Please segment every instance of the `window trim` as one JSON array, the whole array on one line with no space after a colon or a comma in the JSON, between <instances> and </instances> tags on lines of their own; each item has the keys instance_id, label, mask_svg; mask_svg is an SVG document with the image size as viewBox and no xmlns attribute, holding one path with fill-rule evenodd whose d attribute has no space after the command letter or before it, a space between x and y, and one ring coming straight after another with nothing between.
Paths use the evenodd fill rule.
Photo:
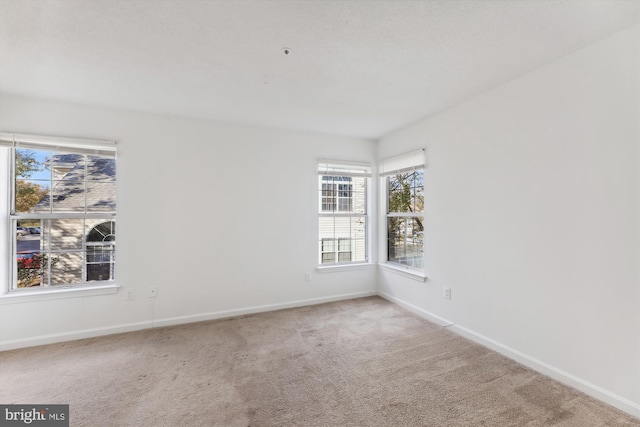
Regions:
<instances>
[{"instance_id":1,"label":"window trim","mask_svg":"<svg viewBox=\"0 0 640 427\"><path fill-rule=\"evenodd\" d=\"M0 295L0 305L40 301L78 297L113 294L117 293L120 286L114 282L94 282L98 284L78 286L68 285L56 285L56 289L48 289L44 290L36 288L35 289L25 288L16 289Z\"/></svg>"},{"instance_id":2,"label":"window trim","mask_svg":"<svg viewBox=\"0 0 640 427\"><path fill-rule=\"evenodd\" d=\"M114 279L105 281L86 281L86 235L83 235L81 251L83 255L81 283L75 283L46 286L37 286L30 288L17 288L17 267L14 259L17 251L15 229L19 220L32 219L81 219L85 220L98 219L116 222L117 209L111 212L88 212L85 207L85 212L44 212L40 213L14 212L16 191L15 184L15 153L17 149L47 151L58 154L78 154L88 156L99 156L117 159L116 141L72 138L0 132L0 148L7 148L8 174L0 180L4 188L1 192L6 194L6 205L1 208L2 216L6 216L6 220L2 220L0 234L7 234L7 243L1 251L3 259L0 263L7 266L6 283L0 290L1 303L21 302L79 296L115 293L119 287ZM84 176L85 184L88 177ZM114 185L118 181L114 179Z\"/></svg>"},{"instance_id":3,"label":"window trim","mask_svg":"<svg viewBox=\"0 0 640 427\"><path fill-rule=\"evenodd\" d=\"M383 259L378 264L382 269L406 276L416 280L426 281L425 269L426 261L423 241L423 251L422 267L415 267L389 260L389 241L388 218L421 218L424 225L425 212L403 212L389 212L389 198L388 177L396 174L420 170L425 171L425 149L420 149L414 151L391 157L385 159L380 162L379 176L381 201L380 205L381 209L380 219L382 220L381 228L384 232L383 240L384 255Z\"/></svg>"},{"instance_id":4,"label":"window trim","mask_svg":"<svg viewBox=\"0 0 640 427\"><path fill-rule=\"evenodd\" d=\"M366 265L371 264L371 220L370 209L372 165L368 163L358 162L348 162L322 159L317 162L317 170L318 178L316 182L316 189L319 193L317 198L318 204L316 211L319 219L324 217L339 218L364 218L364 242L365 260L359 261L339 262L339 250L333 251L336 255L336 262L326 264L322 263L322 240L331 238L335 240L336 248L341 238L335 236L324 238L320 238L320 226L318 222L317 233L317 247L316 262L318 271L340 268L345 270L345 267ZM322 178L324 176L358 178L364 178L364 213L339 211L323 211ZM335 200L336 208L339 208L339 198L336 192ZM353 180L350 180L351 191L353 195ZM353 242L351 238L351 251L353 254ZM350 205L353 209L353 199Z\"/></svg>"}]
</instances>

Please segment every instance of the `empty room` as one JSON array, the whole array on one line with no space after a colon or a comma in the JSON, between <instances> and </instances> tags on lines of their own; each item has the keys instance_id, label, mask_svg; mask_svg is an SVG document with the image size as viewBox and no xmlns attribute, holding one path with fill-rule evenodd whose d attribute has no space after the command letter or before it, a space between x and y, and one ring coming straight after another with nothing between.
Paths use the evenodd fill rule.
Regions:
<instances>
[{"instance_id":1,"label":"empty room","mask_svg":"<svg viewBox=\"0 0 640 427\"><path fill-rule=\"evenodd\" d=\"M0 0L0 425L119 426L640 426L640 0L479 1L249 0Z\"/></svg>"}]
</instances>

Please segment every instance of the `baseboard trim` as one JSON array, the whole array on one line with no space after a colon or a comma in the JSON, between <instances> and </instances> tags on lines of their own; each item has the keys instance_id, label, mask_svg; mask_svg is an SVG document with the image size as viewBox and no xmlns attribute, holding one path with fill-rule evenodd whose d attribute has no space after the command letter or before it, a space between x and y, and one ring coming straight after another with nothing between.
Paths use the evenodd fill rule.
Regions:
<instances>
[{"instance_id":1,"label":"baseboard trim","mask_svg":"<svg viewBox=\"0 0 640 427\"><path fill-rule=\"evenodd\" d=\"M152 321L144 321L142 322L132 323L100 328L86 329L65 333L51 334L30 338L7 341L0 344L0 351L4 351L50 344L96 337L136 331L152 328Z\"/></svg>"},{"instance_id":2,"label":"baseboard trim","mask_svg":"<svg viewBox=\"0 0 640 427\"><path fill-rule=\"evenodd\" d=\"M580 391L588 395L640 419L640 404L636 403L555 367L496 341L450 321L423 309L383 292L378 292L379 296L405 308L417 315L441 326L447 327L458 334L499 353L519 363L553 379Z\"/></svg>"},{"instance_id":3,"label":"baseboard trim","mask_svg":"<svg viewBox=\"0 0 640 427\"><path fill-rule=\"evenodd\" d=\"M406 309L423 318L444 327L448 327L454 325L453 323L448 320L434 314L426 311L412 304L408 303L389 294L382 292L378 292L379 296L389 301L401 306Z\"/></svg>"},{"instance_id":4,"label":"baseboard trim","mask_svg":"<svg viewBox=\"0 0 640 427\"><path fill-rule=\"evenodd\" d=\"M99 328L86 329L63 333L44 335L36 337L7 341L0 344L0 351L4 351L23 348L69 341L115 334L160 327L233 317L250 314L325 303L377 295L372 290L360 292L308 299L237 309L160 319L146 321Z\"/></svg>"},{"instance_id":5,"label":"baseboard trim","mask_svg":"<svg viewBox=\"0 0 640 427\"><path fill-rule=\"evenodd\" d=\"M153 323L153 327L162 327L190 323L234 317L245 315L279 310L298 307L321 304L325 303L371 296L375 296L377 293L370 291L360 292L323 297L280 303L228 310L206 313L196 315L180 316L156 320Z\"/></svg>"}]
</instances>

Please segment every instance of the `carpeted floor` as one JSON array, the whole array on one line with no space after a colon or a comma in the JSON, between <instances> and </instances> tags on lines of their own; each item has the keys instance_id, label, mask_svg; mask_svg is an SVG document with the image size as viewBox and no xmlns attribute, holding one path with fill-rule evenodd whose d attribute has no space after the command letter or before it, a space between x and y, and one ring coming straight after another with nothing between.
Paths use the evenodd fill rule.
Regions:
<instances>
[{"instance_id":1,"label":"carpeted floor","mask_svg":"<svg viewBox=\"0 0 640 427\"><path fill-rule=\"evenodd\" d=\"M109 336L0 353L0 403L69 403L72 426L490 426L640 426L640 421L568 387L562 385L432 323L426 321L378 297L373 297L227 319Z\"/></svg>"}]
</instances>

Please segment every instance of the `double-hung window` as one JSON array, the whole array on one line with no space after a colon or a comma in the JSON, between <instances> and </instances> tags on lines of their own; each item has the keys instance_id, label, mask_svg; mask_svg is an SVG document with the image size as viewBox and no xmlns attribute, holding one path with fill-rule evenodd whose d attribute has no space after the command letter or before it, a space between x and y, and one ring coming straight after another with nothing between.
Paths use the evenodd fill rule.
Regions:
<instances>
[{"instance_id":1,"label":"double-hung window","mask_svg":"<svg viewBox=\"0 0 640 427\"><path fill-rule=\"evenodd\" d=\"M321 161L318 166L319 212L319 265L324 266L335 264L342 264L363 263L368 261L368 216L367 212L368 194L368 184L371 174L371 165L359 164L349 164L331 161Z\"/></svg>"},{"instance_id":2,"label":"double-hung window","mask_svg":"<svg viewBox=\"0 0 640 427\"><path fill-rule=\"evenodd\" d=\"M0 181L8 185L7 195L9 242L9 291L19 291L30 288L43 290L70 287L86 286L113 281L115 277L116 183L116 149L115 142L42 137L1 133L0 138L0 149L8 167L3 167Z\"/></svg>"},{"instance_id":3,"label":"double-hung window","mask_svg":"<svg viewBox=\"0 0 640 427\"><path fill-rule=\"evenodd\" d=\"M387 237L386 241L387 257L387 262L407 268L422 270L424 263L424 234L424 150L419 150L408 154L384 160L381 165L380 172L385 189L386 209L386 221Z\"/></svg>"}]
</instances>

